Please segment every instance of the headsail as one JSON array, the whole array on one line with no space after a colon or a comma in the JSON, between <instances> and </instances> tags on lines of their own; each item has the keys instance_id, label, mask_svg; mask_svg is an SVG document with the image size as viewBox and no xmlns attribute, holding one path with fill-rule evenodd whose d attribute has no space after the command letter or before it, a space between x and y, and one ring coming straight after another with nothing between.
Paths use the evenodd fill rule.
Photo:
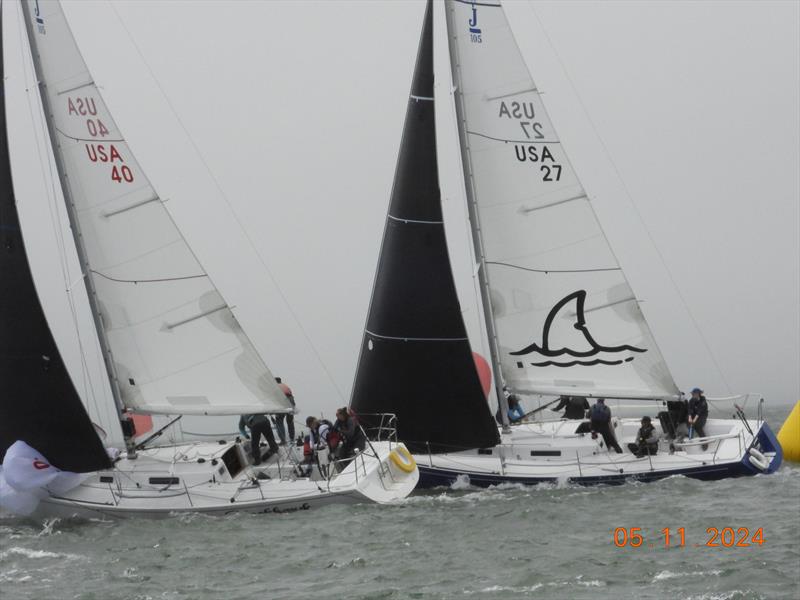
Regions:
<instances>
[{"instance_id":1,"label":"headsail","mask_svg":"<svg viewBox=\"0 0 800 600\"><path fill-rule=\"evenodd\" d=\"M75 42L59 2L27 1L25 7L30 41L42 93L50 112L46 117L67 198L73 203L72 215L80 233L90 285L96 293L95 302L103 319L100 328L113 360L109 370L115 371L119 394L125 406L149 413L209 415L288 411L291 407L226 303L193 254L131 152L98 91Z\"/></svg>"},{"instance_id":2,"label":"headsail","mask_svg":"<svg viewBox=\"0 0 800 600\"><path fill-rule=\"evenodd\" d=\"M60 469L77 472L89 472L110 466L110 462L67 371L49 328L38 297L28 262L13 191L10 169L6 128L5 94L6 80L4 74L3 49L0 43L0 83L3 89L0 95L0 383L0 463L11 445L18 441L37 447L49 461ZM2 27L2 14L0 14L0 31Z\"/></svg>"},{"instance_id":3,"label":"headsail","mask_svg":"<svg viewBox=\"0 0 800 600\"><path fill-rule=\"evenodd\" d=\"M516 392L650 398L675 396L678 391L642 313L596 217L589 200L562 147L515 40L499 0L448 0L446 10L459 128L468 194L476 206L475 234L482 237L484 274L491 287L491 311L496 329L500 366L504 379Z\"/></svg>"},{"instance_id":4,"label":"headsail","mask_svg":"<svg viewBox=\"0 0 800 600\"><path fill-rule=\"evenodd\" d=\"M443 223L437 167L433 93L433 46L432 9L430 1L427 6L379 262L350 405L358 413L396 413L399 438L414 450L439 452L467 448L494 446L498 441L498 434L475 368L452 276Z\"/></svg>"}]
</instances>

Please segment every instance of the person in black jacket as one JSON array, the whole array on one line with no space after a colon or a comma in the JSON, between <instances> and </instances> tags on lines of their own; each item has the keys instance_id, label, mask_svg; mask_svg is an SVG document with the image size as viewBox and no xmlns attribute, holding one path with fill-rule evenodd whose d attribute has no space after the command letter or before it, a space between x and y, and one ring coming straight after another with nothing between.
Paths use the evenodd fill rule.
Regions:
<instances>
[{"instance_id":1,"label":"person in black jacket","mask_svg":"<svg viewBox=\"0 0 800 600\"><path fill-rule=\"evenodd\" d=\"M263 458L267 459L270 456L278 452L278 447L276 443L272 429L272 424L269 417L264 414L249 414L241 416L239 424L240 431L243 431L245 426L250 429L251 436L251 452L254 465L259 465L262 459L260 449L260 440L263 435L269 447L270 451L268 455Z\"/></svg>"},{"instance_id":2,"label":"person in black jacket","mask_svg":"<svg viewBox=\"0 0 800 600\"><path fill-rule=\"evenodd\" d=\"M611 411L605 404L605 398L598 398L596 404L591 407L590 414L592 437L596 438L597 433L601 434L605 443L607 448L613 448L618 454L623 452L617 442L613 433L610 428L611 415Z\"/></svg>"},{"instance_id":3,"label":"person in black jacket","mask_svg":"<svg viewBox=\"0 0 800 600\"><path fill-rule=\"evenodd\" d=\"M649 416L644 416L641 420L641 426L637 434L636 442L628 444L629 450L639 458L649 455L656 455L658 448L658 438Z\"/></svg>"},{"instance_id":4,"label":"person in black jacket","mask_svg":"<svg viewBox=\"0 0 800 600\"><path fill-rule=\"evenodd\" d=\"M590 411L590 406L587 399L584 397L572 396L560 396L559 401L555 408L550 409L556 411L566 409L562 417L563 419L580 420L585 419L586 411Z\"/></svg>"},{"instance_id":5,"label":"person in black jacket","mask_svg":"<svg viewBox=\"0 0 800 600\"><path fill-rule=\"evenodd\" d=\"M708 416L708 404L703 392L700 388L694 388L691 393L691 398L688 403L688 413L687 424L692 432L700 437L705 437L704 426ZM708 444L703 444L701 449L705 450L708 448Z\"/></svg>"},{"instance_id":6,"label":"person in black jacket","mask_svg":"<svg viewBox=\"0 0 800 600\"><path fill-rule=\"evenodd\" d=\"M343 407L336 410L336 421L334 425L334 429L341 437L341 442L337 450L337 458L341 459L353 457L356 449L363 451L366 445L366 437L355 416L349 412L347 408Z\"/></svg>"}]
</instances>

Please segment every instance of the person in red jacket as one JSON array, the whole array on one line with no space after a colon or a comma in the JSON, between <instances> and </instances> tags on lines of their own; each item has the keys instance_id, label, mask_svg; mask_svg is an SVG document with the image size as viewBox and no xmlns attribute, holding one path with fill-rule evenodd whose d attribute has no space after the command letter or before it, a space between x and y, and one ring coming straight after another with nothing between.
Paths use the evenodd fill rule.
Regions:
<instances>
[{"instance_id":1,"label":"person in red jacket","mask_svg":"<svg viewBox=\"0 0 800 600\"><path fill-rule=\"evenodd\" d=\"M292 413L288 414L281 413L274 416L274 421L280 440L280 444L284 446L287 442L286 429L288 425L288 439L293 441L295 437L294 416ZM276 382L289 401L293 409L296 406L294 397L291 389L287 384L283 383L280 377L275 377Z\"/></svg>"}]
</instances>

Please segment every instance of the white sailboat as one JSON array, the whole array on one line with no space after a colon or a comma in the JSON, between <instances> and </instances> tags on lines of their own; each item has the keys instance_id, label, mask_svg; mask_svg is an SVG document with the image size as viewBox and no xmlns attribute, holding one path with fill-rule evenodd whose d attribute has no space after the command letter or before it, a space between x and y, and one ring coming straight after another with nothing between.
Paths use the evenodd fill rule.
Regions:
<instances>
[{"instance_id":1,"label":"white sailboat","mask_svg":"<svg viewBox=\"0 0 800 600\"><path fill-rule=\"evenodd\" d=\"M616 399L647 402L658 434L666 438L681 417L681 396L633 292L593 210L590 197L572 167L512 33L500 0L445 0L445 11L460 148L493 377L503 423L499 435L476 383L475 368L463 347L468 345L457 299L443 284L412 287L418 282L453 280L441 248L409 249L414 240L399 241L388 221L351 405L356 411L397 413L401 439L414 450L423 485L450 484L461 476L480 486L506 482L532 483L568 480L583 483L621 482L629 478L651 480L677 474L706 479L774 472L781 463L781 448L765 421L747 419L739 409L733 419L709 418L702 438L663 440L656 455L638 456L630 450L610 453L600 436L592 436L579 421L557 419L509 425L505 390L521 395ZM611 426L621 447L636 441L640 419L612 418ZM414 257L414 280L397 273L397 259L405 253ZM425 155L436 169L435 143L410 137L405 133L400 157L410 144L433 144ZM432 62L432 43L422 43L416 66ZM422 37L430 36L432 11L428 6ZM398 392L386 388L408 377L412 383ZM392 346L392 339L400 347L416 346L416 356ZM439 203L438 194L415 202ZM398 207L393 196L389 221ZM453 323L443 333L442 322ZM433 105L433 93L424 100Z\"/></svg>"},{"instance_id":2,"label":"white sailboat","mask_svg":"<svg viewBox=\"0 0 800 600\"><path fill-rule=\"evenodd\" d=\"M240 439L152 447L136 439L128 412L158 415L236 415L292 412L292 407L228 305L198 261L126 143L87 68L59 3L23 0L24 30L3 32L3 42L13 35L29 44L39 89L26 90L25 80L4 80L4 95L28 93L41 105L115 405L106 411L123 417L102 425L114 429L112 438L124 438L126 448L118 457L108 454L88 416L87 398L80 398L64 365L41 308L26 254L11 181L27 171L14 154L3 99L0 227L6 250L2 258L3 302L0 314L0 367L4 387L0 401L0 456L5 455L0 477L0 504L37 516L161 516L187 511L212 513L293 511L336 502L388 502L406 496L417 483L418 473L403 460L404 449L385 428L353 460L328 469L299 469L295 447L283 448L256 468Z\"/></svg>"}]
</instances>

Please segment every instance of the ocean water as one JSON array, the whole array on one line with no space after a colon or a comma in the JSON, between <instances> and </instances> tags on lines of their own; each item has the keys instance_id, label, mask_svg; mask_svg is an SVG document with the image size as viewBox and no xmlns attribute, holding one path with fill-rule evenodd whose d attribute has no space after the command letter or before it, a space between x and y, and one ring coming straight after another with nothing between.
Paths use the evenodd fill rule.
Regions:
<instances>
[{"instance_id":1,"label":"ocean water","mask_svg":"<svg viewBox=\"0 0 800 600\"><path fill-rule=\"evenodd\" d=\"M133 520L119 522L54 520L43 524L10 517L0 518L0 599L36 599L126 600L335 598L358 599L541 598L732 599L800 599L800 465L786 464L777 474L705 483L676 476L656 483L586 488L575 486L501 487L482 491L464 484L417 494L393 506L334 506L302 514L236 515L225 517L183 516L163 521ZM742 547L708 547L708 528L749 528L750 536L763 527L763 543ZM614 546L613 531L619 528L639 527L644 541L639 548ZM776 407L766 415L776 430L788 413L789 407ZM667 526L672 531L669 549L660 531ZM678 546L677 528L684 527L685 547Z\"/></svg>"}]
</instances>

